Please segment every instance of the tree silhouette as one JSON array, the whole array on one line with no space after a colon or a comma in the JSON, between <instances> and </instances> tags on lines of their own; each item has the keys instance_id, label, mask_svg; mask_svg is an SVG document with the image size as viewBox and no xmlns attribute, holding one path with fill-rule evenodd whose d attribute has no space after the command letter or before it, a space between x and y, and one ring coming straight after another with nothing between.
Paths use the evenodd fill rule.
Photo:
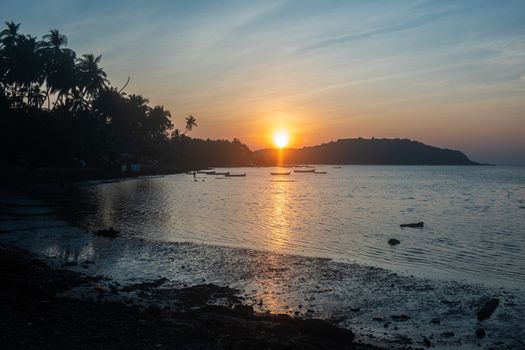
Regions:
<instances>
[{"instance_id":1,"label":"tree silhouette","mask_svg":"<svg viewBox=\"0 0 525 350\"><path fill-rule=\"evenodd\" d=\"M196 119L191 115L190 115L185 119L186 121L185 132L182 134L184 135L188 132L192 130L193 128L198 126L196 122Z\"/></svg>"},{"instance_id":2,"label":"tree silhouette","mask_svg":"<svg viewBox=\"0 0 525 350\"><path fill-rule=\"evenodd\" d=\"M101 55L96 57L92 54L84 54L79 60L77 66L78 82L80 90L82 91L84 95L91 99L100 91L107 86L108 81L106 73L99 66Z\"/></svg>"},{"instance_id":3,"label":"tree silhouette","mask_svg":"<svg viewBox=\"0 0 525 350\"><path fill-rule=\"evenodd\" d=\"M20 27L20 23L16 24L15 23L11 21L12 22L5 22L7 28L1 31L0 34L0 41L3 46L8 49L14 46L15 41L16 41L19 36L18 31Z\"/></svg>"},{"instance_id":4,"label":"tree silhouette","mask_svg":"<svg viewBox=\"0 0 525 350\"><path fill-rule=\"evenodd\" d=\"M174 128L169 111L162 106L150 106L148 99L140 95L129 95L110 85L106 73L101 66L101 55L90 54L78 56L75 51L66 47L69 39L56 29L51 30L40 39L29 35L19 34L20 24L6 21L6 27L0 33L0 164L61 165L75 165L75 159L81 159L93 164L107 166L118 163L122 157L138 157L171 163L196 164L219 161L235 164L247 164L247 147L239 142L217 141L191 139L184 135L197 126L196 119L190 115L185 120L185 131L181 134L179 130ZM233 156L229 157L220 152L229 152Z\"/></svg>"},{"instance_id":5,"label":"tree silhouette","mask_svg":"<svg viewBox=\"0 0 525 350\"><path fill-rule=\"evenodd\" d=\"M54 30L50 30L49 34L44 35L43 38L44 40L49 46L51 48L58 51L61 50L61 46L66 46L68 41L67 36L60 34L60 32L56 29L52 29Z\"/></svg>"}]
</instances>

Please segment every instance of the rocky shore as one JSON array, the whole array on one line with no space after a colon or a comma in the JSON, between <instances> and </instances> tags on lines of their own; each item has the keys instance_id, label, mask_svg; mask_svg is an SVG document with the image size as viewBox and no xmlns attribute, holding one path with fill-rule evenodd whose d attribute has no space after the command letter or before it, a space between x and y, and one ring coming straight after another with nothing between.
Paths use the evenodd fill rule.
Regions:
<instances>
[{"instance_id":1,"label":"rocky shore","mask_svg":"<svg viewBox=\"0 0 525 350\"><path fill-rule=\"evenodd\" d=\"M285 315L255 314L251 306L243 305L237 298L233 289L208 284L179 289L159 290L162 280L127 286L120 286L105 290L98 282L106 277L93 277L63 269L54 269L20 249L6 246L0 246L0 271L3 286L0 290L0 339L3 349L175 349L381 349L376 346L355 342L353 332L335 326L324 320L295 318ZM153 304L138 303L126 298L103 298L104 292L115 296L131 291L142 293L161 293L167 298L179 298L182 304L181 309L173 309ZM228 305L211 305L207 302L217 294L231 301ZM82 286L86 290L92 290L98 298L70 291Z\"/></svg>"}]
</instances>

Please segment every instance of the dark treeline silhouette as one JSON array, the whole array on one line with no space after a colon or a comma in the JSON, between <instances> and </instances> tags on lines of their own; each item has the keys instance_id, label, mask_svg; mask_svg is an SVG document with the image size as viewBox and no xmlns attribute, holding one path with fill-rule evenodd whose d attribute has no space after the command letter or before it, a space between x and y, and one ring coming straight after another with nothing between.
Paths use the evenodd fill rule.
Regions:
<instances>
[{"instance_id":1,"label":"dark treeline silhouette","mask_svg":"<svg viewBox=\"0 0 525 350\"><path fill-rule=\"evenodd\" d=\"M291 164L363 164L406 165L472 165L476 164L461 152L456 150L442 149L406 139L358 139L344 139L316 146L297 149L286 149L284 155L284 162ZM269 149L253 152L253 161L259 165L274 165L278 163L277 151Z\"/></svg>"},{"instance_id":2,"label":"dark treeline silhouette","mask_svg":"<svg viewBox=\"0 0 525 350\"><path fill-rule=\"evenodd\" d=\"M174 164L217 162L223 161L234 164L245 164L239 159L244 159L248 148L239 142L193 140L185 135L197 126L196 119L191 115L187 117L184 130L175 129L169 112L162 106L149 106L149 100L139 95L129 95L110 85L105 72L100 66L101 56L90 54L79 56L67 46L67 37L56 30L52 30L40 40L33 36L19 33L20 25L9 21L0 33L0 161L4 165L38 166L87 164L95 166L117 165L123 162L138 159L142 162Z\"/></svg>"},{"instance_id":3,"label":"dark treeline silhouette","mask_svg":"<svg viewBox=\"0 0 525 350\"><path fill-rule=\"evenodd\" d=\"M223 140L205 140L193 138L181 139L175 154L177 163L190 165L194 167L221 166L248 166L253 164L252 153L248 147L237 139L233 139L233 141Z\"/></svg>"},{"instance_id":4,"label":"dark treeline silhouette","mask_svg":"<svg viewBox=\"0 0 525 350\"><path fill-rule=\"evenodd\" d=\"M54 29L40 39L20 32L20 25L9 21L0 34L0 166L32 167L39 166L86 166L117 169L119 165L134 162L156 165L176 165L180 170L208 166L277 165L277 152L273 150L251 151L239 141L193 139L186 135L198 124L193 116L187 116L183 130L176 129L172 122L170 112L162 106L150 106L148 100L140 95L128 95L110 84L104 71L100 66L101 56L86 54L79 56L68 45L67 37ZM475 164L461 152L436 148L409 140L363 139L347 139L318 146L285 150L285 162L292 164L460 164Z\"/></svg>"}]
</instances>

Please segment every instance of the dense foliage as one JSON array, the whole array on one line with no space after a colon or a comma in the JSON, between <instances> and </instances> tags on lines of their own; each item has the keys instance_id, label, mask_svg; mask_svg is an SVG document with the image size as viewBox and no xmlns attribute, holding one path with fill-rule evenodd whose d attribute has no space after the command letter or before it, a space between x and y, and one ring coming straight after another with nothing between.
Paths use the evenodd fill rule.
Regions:
<instances>
[{"instance_id":1,"label":"dense foliage","mask_svg":"<svg viewBox=\"0 0 525 350\"><path fill-rule=\"evenodd\" d=\"M174 163L195 159L191 154L193 144L206 144L213 148L226 144L233 145L242 153L245 146L237 142L217 141L193 141L185 135L198 125L193 115L187 117L184 132L174 128L169 111L162 106L150 106L147 99L139 95L127 95L110 84L104 71L100 66L101 56L86 54L79 56L67 46L68 38L57 30L52 30L40 40L33 36L19 33L20 25L7 21L5 29L0 32L0 127L2 131L0 160L3 164L34 165L70 165L81 162L96 165L116 164L124 158L139 157L144 160ZM207 154L205 162L217 162ZM198 163L204 163L204 159L198 159Z\"/></svg>"}]
</instances>

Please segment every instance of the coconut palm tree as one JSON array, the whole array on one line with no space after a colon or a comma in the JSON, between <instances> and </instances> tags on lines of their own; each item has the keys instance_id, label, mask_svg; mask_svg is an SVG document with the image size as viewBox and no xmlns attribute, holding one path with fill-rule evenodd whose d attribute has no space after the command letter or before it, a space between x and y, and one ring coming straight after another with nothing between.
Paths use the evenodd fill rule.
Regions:
<instances>
[{"instance_id":1,"label":"coconut palm tree","mask_svg":"<svg viewBox=\"0 0 525 350\"><path fill-rule=\"evenodd\" d=\"M5 22L7 28L1 31L0 34L0 43L6 48L12 47L16 41L16 40L19 36L18 32L20 25L20 23L16 24L12 21L10 22Z\"/></svg>"},{"instance_id":2,"label":"coconut palm tree","mask_svg":"<svg viewBox=\"0 0 525 350\"><path fill-rule=\"evenodd\" d=\"M10 48L4 52L3 60L6 64L7 69L3 72L2 82L9 87L10 93L13 98L13 106L18 108L22 107L25 98L30 105L29 97L39 90L44 78L44 68L42 56L42 43L37 41L35 37L19 35L16 40Z\"/></svg>"},{"instance_id":3,"label":"coconut palm tree","mask_svg":"<svg viewBox=\"0 0 525 350\"><path fill-rule=\"evenodd\" d=\"M78 80L79 86L85 96L92 100L102 89L106 87L108 83L107 76L103 69L99 65L101 59L101 55L97 56L90 54L85 54L78 60L77 67Z\"/></svg>"},{"instance_id":4,"label":"coconut palm tree","mask_svg":"<svg viewBox=\"0 0 525 350\"><path fill-rule=\"evenodd\" d=\"M169 111L165 110L163 106L156 106L150 110L146 119L143 125L147 139L152 140L161 140L166 138L173 127L171 120L171 116Z\"/></svg>"},{"instance_id":5,"label":"coconut palm tree","mask_svg":"<svg viewBox=\"0 0 525 350\"><path fill-rule=\"evenodd\" d=\"M75 63L76 55L74 51L64 47L68 41L67 36L61 34L58 30L54 29L42 37L46 46L45 54L46 62L46 95L48 103L48 110L50 107L51 94L57 94L55 105L60 102L62 104L67 104L68 96L76 84L75 77Z\"/></svg>"},{"instance_id":6,"label":"coconut palm tree","mask_svg":"<svg viewBox=\"0 0 525 350\"><path fill-rule=\"evenodd\" d=\"M57 29L52 29L54 30L50 30L49 34L44 35L43 38L50 48L57 50L61 50L62 46L66 46L68 41L67 36L60 33Z\"/></svg>"},{"instance_id":7,"label":"coconut palm tree","mask_svg":"<svg viewBox=\"0 0 525 350\"><path fill-rule=\"evenodd\" d=\"M182 134L184 135L188 132L192 130L193 128L198 126L196 122L196 120L192 115L188 115L190 116L186 117L186 123L185 132Z\"/></svg>"}]
</instances>

